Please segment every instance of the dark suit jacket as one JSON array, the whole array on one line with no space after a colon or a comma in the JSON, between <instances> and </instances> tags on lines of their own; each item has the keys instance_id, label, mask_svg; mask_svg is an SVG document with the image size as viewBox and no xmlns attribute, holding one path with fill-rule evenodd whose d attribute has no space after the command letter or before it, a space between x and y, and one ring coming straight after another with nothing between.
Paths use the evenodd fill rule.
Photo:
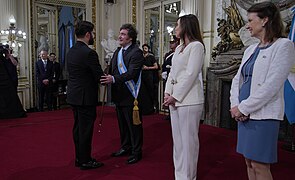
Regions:
<instances>
[{"instance_id":1,"label":"dark suit jacket","mask_svg":"<svg viewBox=\"0 0 295 180\"><path fill-rule=\"evenodd\" d=\"M98 86L100 77L103 75L103 72L100 65L97 53L86 45L84 42L77 41L75 45L70 49L67 55L67 65L69 76L67 90L67 102L72 105L77 105L90 106L97 105L98 99Z\"/></svg>"},{"instance_id":2,"label":"dark suit jacket","mask_svg":"<svg viewBox=\"0 0 295 180\"><path fill-rule=\"evenodd\" d=\"M40 58L36 63L36 73L37 81L37 85L43 87L41 86L45 86L44 85L42 81L45 79L48 79L49 81L49 85L53 84L52 83L53 73L53 62L51 62L48 58L47 62L46 69L44 68L44 64L42 60Z\"/></svg>"},{"instance_id":3,"label":"dark suit jacket","mask_svg":"<svg viewBox=\"0 0 295 180\"><path fill-rule=\"evenodd\" d=\"M116 82L112 84L111 92L112 90L112 100L116 105L123 106L133 106L134 98L129 90L126 85L125 82L130 80L134 80L135 84L137 82L140 72L143 66L144 60L142 49L141 51L138 46L134 44L130 45L123 55L123 60L125 65L127 69L127 72L120 75L117 64L118 52L119 52L121 48L118 48L115 52L112 58L111 63L110 74L114 76L115 81Z\"/></svg>"},{"instance_id":4,"label":"dark suit jacket","mask_svg":"<svg viewBox=\"0 0 295 180\"><path fill-rule=\"evenodd\" d=\"M54 74L53 79L56 79L54 80L58 81L60 77L60 64L61 63L55 62L53 64L53 70Z\"/></svg>"},{"instance_id":5,"label":"dark suit jacket","mask_svg":"<svg viewBox=\"0 0 295 180\"><path fill-rule=\"evenodd\" d=\"M18 82L17 67L13 64L9 58L8 59L4 58L3 59L4 65L7 71L10 78L13 82L14 86L16 87L18 86ZM14 57L14 58L18 63L18 59Z\"/></svg>"},{"instance_id":6,"label":"dark suit jacket","mask_svg":"<svg viewBox=\"0 0 295 180\"><path fill-rule=\"evenodd\" d=\"M162 72L167 72L167 76L170 72L170 69L172 68L167 68L167 64L168 65L172 66L172 59L173 55L171 55L171 54L175 52L171 51L167 53L166 52L164 59L164 61L162 65ZM171 56L169 56L170 54Z\"/></svg>"}]
</instances>

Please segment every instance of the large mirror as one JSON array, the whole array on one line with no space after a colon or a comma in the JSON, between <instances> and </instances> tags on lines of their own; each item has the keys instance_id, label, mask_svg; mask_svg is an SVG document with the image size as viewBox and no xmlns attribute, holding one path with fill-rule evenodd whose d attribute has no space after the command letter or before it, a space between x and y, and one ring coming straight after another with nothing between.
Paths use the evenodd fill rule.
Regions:
<instances>
[{"instance_id":1,"label":"large mirror","mask_svg":"<svg viewBox=\"0 0 295 180\"><path fill-rule=\"evenodd\" d=\"M170 51L170 42L171 38L174 33L175 26L181 9L181 1L177 0L173 1L169 0L165 1L163 0L160 2L158 1L153 3L149 3L145 8L145 20L144 39L144 43L148 44L152 53L153 53L160 67L163 63L164 54ZM161 80L158 89L158 94L159 104L162 104L163 96L163 83Z\"/></svg>"},{"instance_id":2,"label":"large mirror","mask_svg":"<svg viewBox=\"0 0 295 180\"><path fill-rule=\"evenodd\" d=\"M57 60L61 66L61 79L67 79L66 54L70 47L74 44L75 40L74 29L74 24L79 20L85 20L86 14L85 7L74 7L61 5L39 3L35 3L36 16L35 43L35 57L37 61L40 50L44 49L57 55Z\"/></svg>"},{"instance_id":3,"label":"large mirror","mask_svg":"<svg viewBox=\"0 0 295 180\"><path fill-rule=\"evenodd\" d=\"M159 45L160 39L160 7L152 7L154 8L146 9L145 12L145 21L146 19L145 26L145 43L149 45L151 49L150 49L153 54L154 54L156 58L159 58L160 54L159 53L160 43Z\"/></svg>"},{"instance_id":4,"label":"large mirror","mask_svg":"<svg viewBox=\"0 0 295 180\"><path fill-rule=\"evenodd\" d=\"M74 26L78 21L86 19L86 5L81 3L66 1L44 0L32 0L32 24L33 26L31 34L32 36L31 40L32 48L32 66L33 92L34 100L33 104L37 107L38 95L36 85L35 66L35 62L38 60L40 51L42 50L46 50L50 53L56 54L56 60L60 65L60 73L59 79L57 83L58 87L58 91L54 93L58 98L60 94L66 94L66 87L68 76L66 62L66 55L69 50L74 44L76 40L74 32Z\"/></svg>"},{"instance_id":5,"label":"large mirror","mask_svg":"<svg viewBox=\"0 0 295 180\"><path fill-rule=\"evenodd\" d=\"M165 4L164 7L164 29L163 33L164 33L163 45L163 49L164 53L169 52L170 50L170 43L169 43L171 39L173 34L175 34L175 31L174 31L178 17L179 17L181 3L179 2L175 2L173 3Z\"/></svg>"}]
</instances>

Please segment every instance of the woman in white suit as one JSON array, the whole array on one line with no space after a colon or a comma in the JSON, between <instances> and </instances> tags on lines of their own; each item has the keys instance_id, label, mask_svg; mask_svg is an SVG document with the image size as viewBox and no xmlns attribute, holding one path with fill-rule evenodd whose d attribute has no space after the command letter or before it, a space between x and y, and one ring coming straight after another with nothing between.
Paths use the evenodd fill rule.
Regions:
<instances>
[{"instance_id":1,"label":"woman in white suit","mask_svg":"<svg viewBox=\"0 0 295 180\"><path fill-rule=\"evenodd\" d=\"M270 164L277 162L277 144L280 122L284 116L284 99L283 95L284 83L295 60L295 51L293 42L286 38L282 38L283 34L283 25L278 8L272 2L264 2L252 5L248 10L248 22L246 26L252 37L258 38L261 42L250 46L245 50L240 67L232 82L230 99L231 105L231 115L238 123L238 135L237 152L243 155L247 166L248 178L251 180L273 180L270 168Z\"/></svg>"},{"instance_id":2,"label":"woman in white suit","mask_svg":"<svg viewBox=\"0 0 295 180\"><path fill-rule=\"evenodd\" d=\"M197 175L197 165L199 150L199 141L198 134L200 119L202 114L204 101L204 96L201 76L202 68L204 60L205 50L204 43L203 43L199 26L199 21L195 15L190 14L180 17L177 22L177 25L175 29L176 36L181 39L181 44L176 49L172 61L172 67L167 80L163 105L169 106L171 114L171 119L173 142L173 156L175 171L175 180L195 180Z\"/></svg>"}]
</instances>

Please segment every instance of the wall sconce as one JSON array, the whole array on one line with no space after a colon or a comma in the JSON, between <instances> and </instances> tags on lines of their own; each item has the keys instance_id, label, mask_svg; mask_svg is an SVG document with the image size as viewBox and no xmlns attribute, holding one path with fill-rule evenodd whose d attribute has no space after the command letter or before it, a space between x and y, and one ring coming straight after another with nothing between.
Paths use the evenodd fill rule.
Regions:
<instances>
[{"instance_id":1,"label":"wall sconce","mask_svg":"<svg viewBox=\"0 0 295 180\"><path fill-rule=\"evenodd\" d=\"M15 20L14 16L11 16L9 19L10 25L8 29L1 30L0 33L1 36L7 36L7 42L2 44L7 44L11 46L13 48L18 47L16 46L20 47L22 46L21 41L26 39L26 33L24 31L20 30L19 29L15 27L16 20Z\"/></svg>"},{"instance_id":2,"label":"wall sconce","mask_svg":"<svg viewBox=\"0 0 295 180\"><path fill-rule=\"evenodd\" d=\"M116 0L106 0L103 2L107 5L106 7L105 14L107 20L108 18L109 10L109 6L113 6L111 5L116 4Z\"/></svg>"},{"instance_id":3,"label":"wall sconce","mask_svg":"<svg viewBox=\"0 0 295 180\"><path fill-rule=\"evenodd\" d=\"M105 0L105 4L110 5L116 4L116 0Z\"/></svg>"}]
</instances>

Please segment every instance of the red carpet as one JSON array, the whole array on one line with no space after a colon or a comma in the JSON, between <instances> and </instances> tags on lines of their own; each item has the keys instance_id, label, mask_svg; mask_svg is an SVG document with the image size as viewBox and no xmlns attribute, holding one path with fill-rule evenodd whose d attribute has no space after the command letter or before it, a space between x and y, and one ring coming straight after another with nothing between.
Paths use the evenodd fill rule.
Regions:
<instances>
[{"instance_id":1,"label":"red carpet","mask_svg":"<svg viewBox=\"0 0 295 180\"><path fill-rule=\"evenodd\" d=\"M72 111L69 109L47 112L29 113L27 118L4 120L0 120L0 180L90 180L88 179L102 180L173 180L172 143L170 125L168 121L164 121L162 115L152 115L144 117L144 138L143 159L139 163L132 165L125 164L127 157L113 158L109 154L119 148L119 132L115 114L113 108L105 108L104 121L100 134L98 131L98 126L96 126L93 142L93 153L95 158L105 163L104 167L92 170L82 171L74 167L74 148L72 140L72 132L73 118ZM247 176L243 158L235 152L236 136L236 132L204 125L201 125L200 132L201 147L198 168L198 180L215 180L219 179L226 180L246 180ZM286 152L279 148L279 163L271 167L275 180L295 179L295 153Z\"/></svg>"}]
</instances>

